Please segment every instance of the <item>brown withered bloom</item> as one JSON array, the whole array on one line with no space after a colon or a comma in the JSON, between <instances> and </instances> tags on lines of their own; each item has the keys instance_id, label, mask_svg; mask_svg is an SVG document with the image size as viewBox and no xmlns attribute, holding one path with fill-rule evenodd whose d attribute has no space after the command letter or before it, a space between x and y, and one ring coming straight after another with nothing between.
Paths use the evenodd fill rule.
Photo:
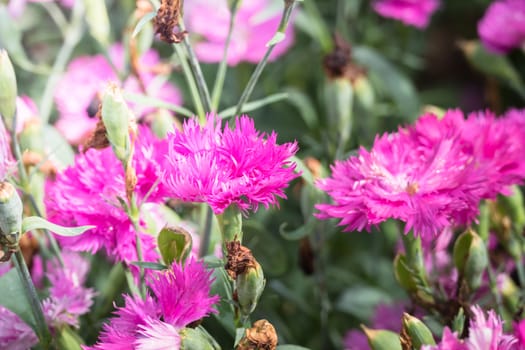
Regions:
<instances>
[{"instance_id":1,"label":"brown withered bloom","mask_svg":"<svg viewBox=\"0 0 525 350\"><path fill-rule=\"evenodd\" d=\"M262 319L255 322L252 328L246 329L245 335L238 345L236 350L273 350L277 348L278 339L276 331L272 324L266 320Z\"/></svg>"},{"instance_id":2,"label":"brown withered bloom","mask_svg":"<svg viewBox=\"0 0 525 350\"><path fill-rule=\"evenodd\" d=\"M83 152L85 153L88 149L92 148L97 149L103 149L109 147L110 143L107 137L107 133L106 128L102 120L102 106L103 105L99 104L98 109L95 116L98 120L94 131L89 137L84 144Z\"/></svg>"},{"instance_id":3,"label":"brown withered bloom","mask_svg":"<svg viewBox=\"0 0 525 350\"><path fill-rule=\"evenodd\" d=\"M227 255L227 262L225 268L229 276L234 280L238 277L236 276L243 273L249 268L256 268L256 262L251 252L248 248L241 245L240 241L234 240L226 243Z\"/></svg>"},{"instance_id":4,"label":"brown withered bloom","mask_svg":"<svg viewBox=\"0 0 525 350\"><path fill-rule=\"evenodd\" d=\"M346 78L353 82L360 76L365 75L365 69L354 64L351 59L351 47L338 33L334 33L334 48L332 52L325 56L323 63L326 74L332 79L342 78Z\"/></svg>"},{"instance_id":5,"label":"brown withered bloom","mask_svg":"<svg viewBox=\"0 0 525 350\"><path fill-rule=\"evenodd\" d=\"M155 28L155 33L160 35L160 39L168 43L180 43L184 38L187 33L186 31L180 31L179 24L179 19L181 15L182 0L162 0L161 5L154 20Z\"/></svg>"}]
</instances>

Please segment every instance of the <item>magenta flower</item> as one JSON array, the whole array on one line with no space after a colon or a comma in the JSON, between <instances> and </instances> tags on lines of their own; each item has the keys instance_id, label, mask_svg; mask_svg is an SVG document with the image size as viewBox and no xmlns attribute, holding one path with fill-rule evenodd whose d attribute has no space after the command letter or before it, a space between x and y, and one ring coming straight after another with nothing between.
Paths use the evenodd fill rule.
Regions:
<instances>
[{"instance_id":1,"label":"magenta flower","mask_svg":"<svg viewBox=\"0 0 525 350\"><path fill-rule=\"evenodd\" d=\"M493 198L499 193L507 193L510 185L522 183L525 173L521 160L525 147L521 131L518 127L525 122L525 113L515 110L512 117L496 119L489 113L472 114L465 120L461 112L452 110L447 112L441 120L432 115L423 116L412 126L400 129L395 133L377 137L371 150L360 149L358 155L344 161L336 161L330 178L318 181L319 188L328 192L336 203L318 205L320 218L339 218L346 231L367 229L391 217L406 222L405 231L414 230L415 234L430 239L447 227L467 224L476 218L479 200L486 198Z\"/></svg>"},{"instance_id":2,"label":"magenta flower","mask_svg":"<svg viewBox=\"0 0 525 350\"><path fill-rule=\"evenodd\" d=\"M279 25L281 17L281 11L274 8L271 0L255 0L251 1L242 1L236 15L234 28L228 51L227 63L233 67L243 61L254 63L260 62L267 48L266 45L273 37ZM185 21L190 35L195 34L203 38L195 44L195 50L199 59L204 62L211 63L221 62L228 32L230 16L228 1L224 0L219 0L211 2L206 0L186 1L184 7ZM288 25L285 39L276 46L270 56L270 60L274 60L285 53L295 40L292 25Z\"/></svg>"},{"instance_id":3,"label":"magenta flower","mask_svg":"<svg viewBox=\"0 0 525 350\"><path fill-rule=\"evenodd\" d=\"M84 56L74 59L69 65L65 74L58 84L55 93L55 99L59 115L56 125L57 129L65 136L68 141L74 144L80 144L94 129L97 122L95 116L99 102L99 97L109 81L118 81L118 77L103 55L95 56ZM124 90L135 93L144 93L174 104L182 104L181 95L175 86L165 81L166 77L154 73L156 67L160 62L156 52L149 50L141 57L139 75L146 91L142 91L142 86L134 75L121 84ZM109 55L118 69L122 69L124 62L124 48L118 44L111 47ZM138 118L154 110L153 109L135 105L130 105Z\"/></svg>"},{"instance_id":4,"label":"magenta flower","mask_svg":"<svg viewBox=\"0 0 525 350\"><path fill-rule=\"evenodd\" d=\"M519 322L515 322L514 325L514 335L517 339L516 348L515 350L524 350L525 348L525 320L520 320Z\"/></svg>"},{"instance_id":5,"label":"magenta flower","mask_svg":"<svg viewBox=\"0 0 525 350\"><path fill-rule=\"evenodd\" d=\"M421 29L427 27L431 16L440 7L440 0L375 0L373 7L377 13L384 17L396 19L408 25Z\"/></svg>"},{"instance_id":6,"label":"magenta flower","mask_svg":"<svg viewBox=\"0 0 525 350\"><path fill-rule=\"evenodd\" d=\"M515 48L519 48L525 44L525 2L522 0L500 0L493 1L486 11L483 17L478 23L478 33L484 45L490 50L496 53L505 53Z\"/></svg>"},{"instance_id":7,"label":"magenta flower","mask_svg":"<svg viewBox=\"0 0 525 350\"><path fill-rule=\"evenodd\" d=\"M192 202L207 202L216 214L220 214L230 205L235 204L243 211L256 210L260 204L266 207L277 203L277 197L285 198L284 189L298 175L294 173L295 165L288 160L297 150L297 142L277 145L277 135L273 132L269 135L259 133L255 128L253 120L246 116L235 119L235 126L232 130L227 123L222 131L220 119L210 115L205 126L200 126L195 119L186 120L182 130L168 135L169 146L165 177L165 182L173 197Z\"/></svg>"},{"instance_id":8,"label":"magenta flower","mask_svg":"<svg viewBox=\"0 0 525 350\"><path fill-rule=\"evenodd\" d=\"M91 149L76 156L75 164L57 175L56 180L47 183L45 202L49 220L62 225L93 225L97 227L75 237L59 237L61 244L73 250L95 252L103 249L110 256L127 263L137 260L134 226L118 199L126 201L125 186L125 176L123 168L110 147L102 150ZM153 151L165 147L165 142L155 138L147 128L140 128L132 164L136 172L137 182L135 193L139 206L148 203L161 203L165 195L163 185L157 183L162 171L159 158L162 153ZM141 231L140 235L145 261L156 261L157 255L153 236Z\"/></svg>"},{"instance_id":9,"label":"magenta flower","mask_svg":"<svg viewBox=\"0 0 525 350\"><path fill-rule=\"evenodd\" d=\"M91 288L87 288L83 287L89 271L89 262L78 253L66 250L62 252L62 256L64 263L64 267L62 267L56 258L48 261L45 270L45 276L43 263L41 257L36 255L33 264L32 275L35 285L42 286L44 281L44 276L50 284L49 291L49 296L42 301L42 305L47 324L56 329L66 324L75 327L79 327L78 317L88 312L92 304L95 293Z\"/></svg>"},{"instance_id":10,"label":"magenta flower","mask_svg":"<svg viewBox=\"0 0 525 350\"><path fill-rule=\"evenodd\" d=\"M13 158L10 147L10 138L4 124L2 119L0 117L0 182L6 180L8 176L13 170L16 163Z\"/></svg>"},{"instance_id":11,"label":"magenta flower","mask_svg":"<svg viewBox=\"0 0 525 350\"><path fill-rule=\"evenodd\" d=\"M219 296L209 296L211 284L211 272L206 271L205 265L191 258L184 266L174 263L169 271L153 272L149 281L147 282L153 293L153 297L148 295L144 301L138 296L133 297L125 295L125 306L117 309L116 314L104 328L101 334L99 342L93 348L85 348L94 350L103 349L128 349L132 350L149 349L179 349L180 341L179 331L191 323L216 312L213 307L219 301Z\"/></svg>"},{"instance_id":12,"label":"magenta flower","mask_svg":"<svg viewBox=\"0 0 525 350\"><path fill-rule=\"evenodd\" d=\"M1 305L0 307L0 348L4 350L26 350L38 344L38 339L32 328L22 321L19 316Z\"/></svg>"},{"instance_id":13,"label":"magenta flower","mask_svg":"<svg viewBox=\"0 0 525 350\"><path fill-rule=\"evenodd\" d=\"M421 350L472 350L466 346L463 341L459 340L456 332L453 332L447 327L444 328L442 339L440 343L434 346L428 345L423 345Z\"/></svg>"},{"instance_id":14,"label":"magenta flower","mask_svg":"<svg viewBox=\"0 0 525 350\"><path fill-rule=\"evenodd\" d=\"M20 16L24 13L27 3L36 3L51 2L54 0L9 0L7 5L7 9L10 15L15 18ZM69 8L73 7L75 0L61 0L55 2L59 2L63 6Z\"/></svg>"}]
</instances>

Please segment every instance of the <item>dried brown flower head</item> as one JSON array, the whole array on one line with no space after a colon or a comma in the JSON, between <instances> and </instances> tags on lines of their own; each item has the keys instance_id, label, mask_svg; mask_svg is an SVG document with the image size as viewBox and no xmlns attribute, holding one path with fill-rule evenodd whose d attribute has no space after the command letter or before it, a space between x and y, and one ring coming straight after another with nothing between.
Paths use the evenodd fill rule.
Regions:
<instances>
[{"instance_id":1,"label":"dried brown flower head","mask_svg":"<svg viewBox=\"0 0 525 350\"><path fill-rule=\"evenodd\" d=\"M247 329L244 337L237 346L237 350L273 350L277 348L278 339L276 331L272 324L266 320L262 319L255 322L252 328Z\"/></svg>"},{"instance_id":2,"label":"dried brown flower head","mask_svg":"<svg viewBox=\"0 0 525 350\"><path fill-rule=\"evenodd\" d=\"M97 149L103 149L109 147L110 143L107 137L107 132L104 124L102 120L102 106L103 105L99 104L98 109L95 116L98 120L94 131L89 137L84 144L83 152L85 153L88 149L92 148Z\"/></svg>"},{"instance_id":3,"label":"dried brown flower head","mask_svg":"<svg viewBox=\"0 0 525 350\"><path fill-rule=\"evenodd\" d=\"M238 277L236 276L243 273L249 268L256 268L256 262L251 252L248 248L241 245L240 241L234 240L226 243L227 255L227 262L225 268L229 276L234 280Z\"/></svg>"},{"instance_id":4,"label":"dried brown flower head","mask_svg":"<svg viewBox=\"0 0 525 350\"><path fill-rule=\"evenodd\" d=\"M154 21L156 34L159 34L160 39L168 43L180 43L184 38L187 33L186 31L179 31L179 19L181 15L181 10L182 2L179 0L162 0L161 4Z\"/></svg>"}]
</instances>

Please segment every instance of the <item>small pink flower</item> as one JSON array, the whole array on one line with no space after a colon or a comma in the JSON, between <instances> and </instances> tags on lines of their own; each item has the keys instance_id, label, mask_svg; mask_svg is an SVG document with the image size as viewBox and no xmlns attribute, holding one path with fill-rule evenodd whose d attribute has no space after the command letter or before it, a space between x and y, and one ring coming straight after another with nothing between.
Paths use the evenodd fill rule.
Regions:
<instances>
[{"instance_id":1,"label":"small pink flower","mask_svg":"<svg viewBox=\"0 0 525 350\"><path fill-rule=\"evenodd\" d=\"M253 0L251 1L242 1L236 15L232 36L228 51L227 61L230 66L238 65L241 61L256 63L261 60L267 48L266 44L272 39L279 25L282 11L272 7L272 0ZM230 18L229 3L225 0L217 0L212 2L205 0L193 0L185 3L184 11L185 19L190 35L195 34L203 38L195 44L195 50L199 59L204 62L211 63L221 62L228 31ZM294 36L292 24L287 27L285 40L276 45L270 56L270 60L274 60L286 52L293 42Z\"/></svg>"},{"instance_id":2,"label":"small pink flower","mask_svg":"<svg viewBox=\"0 0 525 350\"><path fill-rule=\"evenodd\" d=\"M195 119L186 120L182 130L168 135L169 146L165 177L165 181L173 197L192 202L207 202L217 215L221 213L229 206L235 204L243 211L256 210L261 203L266 207L277 203L277 197L285 198L284 189L288 183L298 176L294 173L295 165L288 160L297 150L297 142L277 145L277 136L274 132L269 135L259 133L255 128L253 120L245 116L236 119L233 129L227 124L222 131L220 119L210 115L205 126L200 126Z\"/></svg>"},{"instance_id":3,"label":"small pink flower","mask_svg":"<svg viewBox=\"0 0 525 350\"><path fill-rule=\"evenodd\" d=\"M60 243L73 250L95 252L102 249L110 256L127 263L137 261L135 238L135 231L131 221L118 199L126 201L124 169L114 154L112 149L109 147L102 150L91 149L76 156L75 164L57 175L56 180L47 183L45 202L49 220L62 225L93 225L97 227L75 237L59 237ZM156 152L164 147L165 142L155 138L147 128L140 128L132 164L136 172L137 180L135 191L139 206L145 203L161 203L166 194L162 184L157 182L163 170L160 165L162 152ZM156 261L158 256L155 250L154 236L140 232L145 261Z\"/></svg>"},{"instance_id":4,"label":"small pink flower","mask_svg":"<svg viewBox=\"0 0 525 350\"><path fill-rule=\"evenodd\" d=\"M7 350L26 350L38 344L38 339L32 328L22 321L19 316L1 305L0 307L0 349Z\"/></svg>"},{"instance_id":5,"label":"small pink flower","mask_svg":"<svg viewBox=\"0 0 525 350\"><path fill-rule=\"evenodd\" d=\"M112 349L146 350L151 349L178 349L180 344L179 330L191 323L216 312L214 305L218 302L219 296L209 296L211 283L211 272L206 271L204 264L191 258L185 265L174 263L169 271L153 272L148 283L153 293L154 297L148 295L144 301L139 296L131 297L124 294L125 306L117 309L116 314L104 327L98 343L92 348L84 347L91 350Z\"/></svg>"},{"instance_id":6,"label":"small pink flower","mask_svg":"<svg viewBox=\"0 0 525 350\"><path fill-rule=\"evenodd\" d=\"M5 181L10 173L12 172L16 163L13 158L10 147L10 137L5 127L2 119L0 117L0 181Z\"/></svg>"},{"instance_id":7,"label":"small pink flower","mask_svg":"<svg viewBox=\"0 0 525 350\"><path fill-rule=\"evenodd\" d=\"M431 16L440 7L440 0L375 0L373 7L376 12L382 16L399 20L408 25L421 29L427 27Z\"/></svg>"},{"instance_id":8,"label":"small pink flower","mask_svg":"<svg viewBox=\"0 0 525 350\"><path fill-rule=\"evenodd\" d=\"M492 310L488 311L488 315L486 316L482 309L476 305L471 308L473 315L473 319L469 328L469 336L465 342L467 345L469 350L511 350L516 341L516 340L513 336L503 334L503 320Z\"/></svg>"},{"instance_id":9,"label":"small pink flower","mask_svg":"<svg viewBox=\"0 0 525 350\"><path fill-rule=\"evenodd\" d=\"M98 119L94 118L97 111L100 96L109 81L118 81L118 77L103 55L85 56L76 58L70 63L65 74L56 86L55 99L59 115L56 125L57 129L65 136L68 141L74 144L80 144L94 129ZM169 83L162 80L167 78L154 73L153 69L160 61L156 52L149 50L140 59L139 75L148 95L156 97L164 101L180 105L182 101L181 96L176 87ZM124 64L124 50L121 45L117 44L111 47L109 54L113 62L118 69L122 69ZM142 86L135 77L131 76L122 83L123 90L135 93L143 93ZM131 106L137 117L142 117L154 109L131 104Z\"/></svg>"},{"instance_id":10,"label":"small pink flower","mask_svg":"<svg viewBox=\"0 0 525 350\"><path fill-rule=\"evenodd\" d=\"M525 2L522 0L498 0L492 2L486 11L483 17L478 23L478 33L483 43L487 48L496 53L504 53L508 52L514 48L520 47L525 44Z\"/></svg>"},{"instance_id":11,"label":"small pink flower","mask_svg":"<svg viewBox=\"0 0 525 350\"><path fill-rule=\"evenodd\" d=\"M452 332L448 327L445 327L443 334L442 339L440 343L434 346L430 345L423 345L422 350L474 350L467 347L468 346L462 342L464 341L459 340L456 332Z\"/></svg>"}]
</instances>

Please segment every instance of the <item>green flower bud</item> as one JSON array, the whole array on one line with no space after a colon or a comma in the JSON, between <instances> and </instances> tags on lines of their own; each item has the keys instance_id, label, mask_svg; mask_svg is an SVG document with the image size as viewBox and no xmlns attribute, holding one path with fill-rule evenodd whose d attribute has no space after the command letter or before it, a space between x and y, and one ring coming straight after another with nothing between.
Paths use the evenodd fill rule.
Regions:
<instances>
[{"instance_id":1,"label":"green flower bud","mask_svg":"<svg viewBox=\"0 0 525 350\"><path fill-rule=\"evenodd\" d=\"M455 243L453 251L453 257L454 263L460 274L465 280L471 291L475 291L481 284L481 282L484 271L488 265L487 249L482 239L473 230L468 230L459 236Z\"/></svg>"},{"instance_id":2,"label":"green flower bud","mask_svg":"<svg viewBox=\"0 0 525 350\"><path fill-rule=\"evenodd\" d=\"M157 137L161 138L165 138L169 132L173 132L174 119L171 113L167 110L163 108L159 108L153 113L148 117L151 117L151 128L153 132Z\"/></svg>"},{"instance_id":3,"label":"green flower bud","mask_svg":"<svg viewBox=\"0 0 525 350\"><path fill-rule=\"evenodd\" d=\"M8 55L6 51L0 48L0 113L8 130L11 130L13 126L13 119L15 114L16 108L17 86L15 72Z\"/></svg>"},{"instance_id":4,"label":"green flower bud","mask_svg":"<svg viewBox=\"0 0 525 350\"><path fill-rule=\"evenodd\" d=\"M238 275L236 280L238 304L240 311L243 316L248 316L253 312L257 305L257 303L264 289L266 281L265 282L263 271L258 262L254 260L254 267L251 266L247 268L245 272Z\"/></svg>"},{"instance_id":5,"label":"green flower bud","mask_svg":"<svg viewBox=\"0 0 525 350\"><path fill-rule=\"evenodd\" d=\"M325 88L325 98L329 123L329 130L333 135L337 135L339 144L345 145L351 134L352 124L353 88L350 80L345 77L330 80L328 81Z\"/></svg>"},{"instance_id":6,"label":"green flower bud","mask_svg":"<svg viewBox=\"0 0 525 350\"><path fill-rule=\"evenodd\" d=\"M371 109L375 102L375 97L373 89L367 76L363 74L355 78L356 79L352 82L357 100L361 105L367 109Z\"/></svg>"},{"instance_id":7,"label":"green flower bud","mask_svg":"<svg viewBox=\"0 0 525 350\"><path fill-rule=\"evenodd\" d=\"M129 132L130 123L134 120L133 114L125 102L120 89L116 84L109 84L104 94L102 101L102 118L106 131L107 137L118 159L125 163L126 163L131 154L131 142Z\"/></svg>"},{"instance_id":8,"label":"green flower bud","mask_svg":"<svg viewBox=\"0 0 525 350\"><path fill-rule=\"evenodd\" d=\"M19 141L20 147L22 151L30 150L39 154L44 154L44 141L42 124L38 120L33 120L29 123L26 123L24 128L19 135Z\"/></svg>"},{"instance_id":9,"label":"green flower bud","mask_svg":"<svg viewBox=\"0 0 525 350\"><path fill-rule=\"evenodd\" d=\"M0 182L0 234L4 236L14 233L20 233L22 224L23 204L16 190L13 185L7 182Z\"/></svg>"},{"instance_id":10,"label":"green flower bud","mask_svg":"<svg viewBox=\"0 0 525 350\"><path fill-rule=\"evenodd\" d=\"M517 232L522 232L525 225L525 211L523 198L523 194L518 186L512 186L512 194L509 196L498 196L498 203L505 213L510 216L512 222Z\"/></svg>"},{"instance_id":11,"label":"green flower bud","mask_svg":"<svg viewBox=\"0 0 525 350\"><path fill-rule=\"evenodd\" d=\"M192 239L190 233L179 227L175 228L165 227L159 232L157 239L157 244L165 265L171 265L175 260L179 263L184 262L192 250Z\"/></svg>"},{"instance_id":12,"label":"green flower bud","mask_svg":"<svg viewBox=\"0 0 525 350\"><path fill-rule=\"evenodd\" d=\"M179 333L181 340L180 350L214 350L219 349L211 337L198 328L193 329L191 328L183 328Z\"/></svg>"},{"instance_id":13,"label":"green flower bud","mask_svg":"<svg viewBox=\"0 0 525 350\"><path fill-rule=\"evenodd\" d=\"M403 328L406 333L410 338L413 349L419 350L423 345L434 345L436 344L429 328L421 321L417 318L406 313L404 313L403 318Z\"/></svg>"},{"instance_id":14,"label":"green flower bud","mask_svg":"<svg viewBox=\"0 0 525 350\"><path fill-rule=\"evenodd\" d=\"M368 343L372 350L402 350L401 344L400 340L399 335L391 331L385 330L376 330L370 329L364 326L361 326L364 332L368 339Z\"/></svg>"},{"instance_id":15,"label":"green flower bud","mask_svg":"<svg viewBox=\"0 0 525 350\"><path fill-rule=\"evenodd\" d=\"M520 306L521 291L511 278L507 275L500 275L498 278L499 287L505 306L513 313L517 312Z\"/></svg>"},{"instance_id":16,"label":"green flower bud","mask_svg":"<svg viewBox=\"0 0 525 350\"><path fill-rule=\"evenodd\" d=\"M422 284L417 280L421 278L418 275L408 264L406 256L404 254L398 253L394 260L394 274L396 279L400 285L402 287L408 292L412 294L417 295L419 298L428 302L433 302L434 300L433 296L426 291L422 289Z\"/></svg>"}]
</instances>

